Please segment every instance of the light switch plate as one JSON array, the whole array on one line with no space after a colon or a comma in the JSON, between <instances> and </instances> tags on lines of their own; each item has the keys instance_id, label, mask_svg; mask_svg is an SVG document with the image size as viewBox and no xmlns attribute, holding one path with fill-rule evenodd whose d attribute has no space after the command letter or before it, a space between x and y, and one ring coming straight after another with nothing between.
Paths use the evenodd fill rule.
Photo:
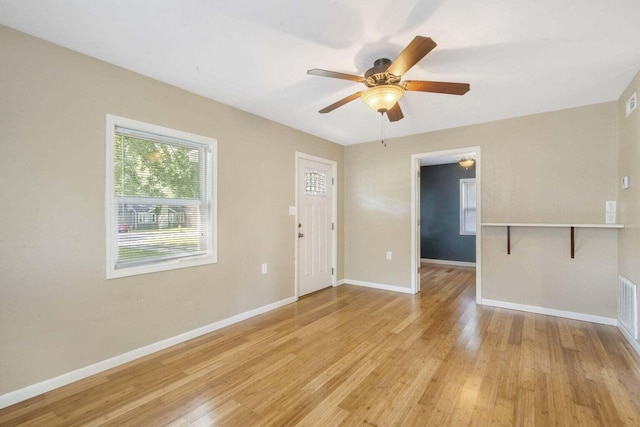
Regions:
<instances>
[{"instance_id":1,"label":"light switch plate","mask_svg":"<svg viewBox=\"0 0 640 427\"><path fill-rule=\"evenodd\" d=\"M606 224L616 224L616 213L614 212L607 212L606 215Z\"/></svg>"},{"instance_id":2,"label":"light switch plate","mask_svg":"<svg viewBox=\"0 0 640 427\"><path fill-rule=\"evenodd\" d=\"M289 206L288 209L289 215L295 216L296 214L296 207L294 206Z\"/></svg>"},{"instance_id":3,"label":"light switch plate","mask_svg":"<svg viewBox=\"0 0 640 427\"><path fill-rule=\"evenodd\" d=\"M615 213L616 211L616 201L606 201L606 207L605 211L608 213Z\"/></svg>"}]
</instances>

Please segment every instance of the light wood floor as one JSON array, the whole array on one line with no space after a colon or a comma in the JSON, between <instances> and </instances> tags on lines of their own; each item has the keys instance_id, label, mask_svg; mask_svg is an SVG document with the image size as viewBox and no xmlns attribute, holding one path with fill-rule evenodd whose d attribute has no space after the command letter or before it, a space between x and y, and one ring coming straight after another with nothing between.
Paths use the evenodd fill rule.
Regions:
<instances>
[{"instance_id":1,"label":"light wood floor","mask_svg":"<svg viewBox=\"0 0 640 427\"><path fill-rule=\"evenodd\" d=\"M345 285L323 291L282 308L0 411L0 425L173 425L246 425L369 425L373 426L474 425L564 425L587 426L640 425L640 360L616 328L508 310L475 306L474 269L424 266L421 295L414 296Z\"/></svg>"}]
</instances>

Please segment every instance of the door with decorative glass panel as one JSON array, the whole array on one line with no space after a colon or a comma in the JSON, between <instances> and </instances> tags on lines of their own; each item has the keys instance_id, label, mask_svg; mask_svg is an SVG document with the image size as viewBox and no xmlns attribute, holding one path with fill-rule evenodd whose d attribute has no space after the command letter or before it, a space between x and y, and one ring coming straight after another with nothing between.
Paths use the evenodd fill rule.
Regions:
<instances>
[{"instance_id":1,"label":"door with decorative glass panel","mask_svg":"<svg viewBox=\"0 0 640 427\"><path fill-rule=\"evenodd\" d=\"M332 285L333 267L333 241L334 237L333 210L333 196L334 186L333 167L332 162L325 163L319 159L314 159L299 157L297 174L298 186L297 204L298 276L298 295L300 296L314 292Z\"/></svg>"}]
</instances>

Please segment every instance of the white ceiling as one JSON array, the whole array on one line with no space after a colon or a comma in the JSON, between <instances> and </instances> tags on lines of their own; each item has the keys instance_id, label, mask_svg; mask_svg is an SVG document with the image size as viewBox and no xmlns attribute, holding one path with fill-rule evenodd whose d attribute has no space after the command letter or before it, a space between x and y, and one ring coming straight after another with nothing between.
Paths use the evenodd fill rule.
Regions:
<instances>
[{"instance_id":1,"label":"white ceiling","mask_svg":"<svg viewBox=\"0 0 640 427\"><path fill-rule=\"evenodd\" d=\"M619 99L625 87L640 69L640 1L636 0L422 0L329 0L312 2L295 0L0 0L0 23L122 67L317 136L345 145L381 139L381 117L358 99L330 113L319 115L318 110L364 87L359 83L305 75L308 69L317 68L362 75L380 56L394 59L416 34L430 37L439 45L402 78L470 83L472 89L464 96L409 92L400 101L405 118L395 123L384 122L384 136L388 138Z\"/></svg>"}]
</instances>

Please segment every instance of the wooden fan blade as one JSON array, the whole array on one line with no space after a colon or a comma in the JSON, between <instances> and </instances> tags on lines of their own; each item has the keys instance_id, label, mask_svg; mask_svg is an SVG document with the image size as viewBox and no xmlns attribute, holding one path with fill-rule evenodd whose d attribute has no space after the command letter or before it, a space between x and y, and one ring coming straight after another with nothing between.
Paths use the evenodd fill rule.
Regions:
<instances>
[{"instance_id":1,"label":"wooden fan blade","mask_svg":"<svg viewBox=\"0 0 640 427\"><path fill-rule=\"evenodd\" d=\"M407 91L414 91L431 92L458 95L463 95L470 90L470 85L466 83L437 82L433 81L406 81L402 83Z\"/></svg>"},{"instance_id":2,"label":"wooden fan blade","mask_svg":"<svg viewBox=\"0 0 640 427\"><path fill-rule=\"evenodd\" d=\"M405 73L432 50L438 45L429 37L416 36L392 63L387 70L390 73L399 76Z\"/></svg>"},{"instance_id":3,"label":"wooden fan blade","mask_svg":"<svg viewBox=\"0 0 640 427\"><path fill-rule=\"evenodd\" d=\"M348 80L356 82L360 82L364 81L364 78L360 76L349 74L330 71L326 70L318 69L311 69L307 71L307 75L312 75L316 76L336 78L339 79Z\"/></svg>"},{"instance_id":4,"label":"wooden fan blade","mask_svg":"<svg viewBox=\"0 0 640 427\"><path fill-rule=\"evenodd\" d=\"M392 108L387 111L387 115L390 122L394 122L402 119L404 116L398 102L396 102L396 103Z\"/></svg>"},{"instance_id":5,"label":"wooden fan blade","mask_svg":"<svg viewBox=\"0 0 640 427\"><path fill-rule=\"evenodd\" d=\"M350 95L324 108L320 110L319 109L319 113L327 113L332 111L337 108L342 106L360 97L360 94L363 92L361 91Z\"/></svg>"}]
</instances>

